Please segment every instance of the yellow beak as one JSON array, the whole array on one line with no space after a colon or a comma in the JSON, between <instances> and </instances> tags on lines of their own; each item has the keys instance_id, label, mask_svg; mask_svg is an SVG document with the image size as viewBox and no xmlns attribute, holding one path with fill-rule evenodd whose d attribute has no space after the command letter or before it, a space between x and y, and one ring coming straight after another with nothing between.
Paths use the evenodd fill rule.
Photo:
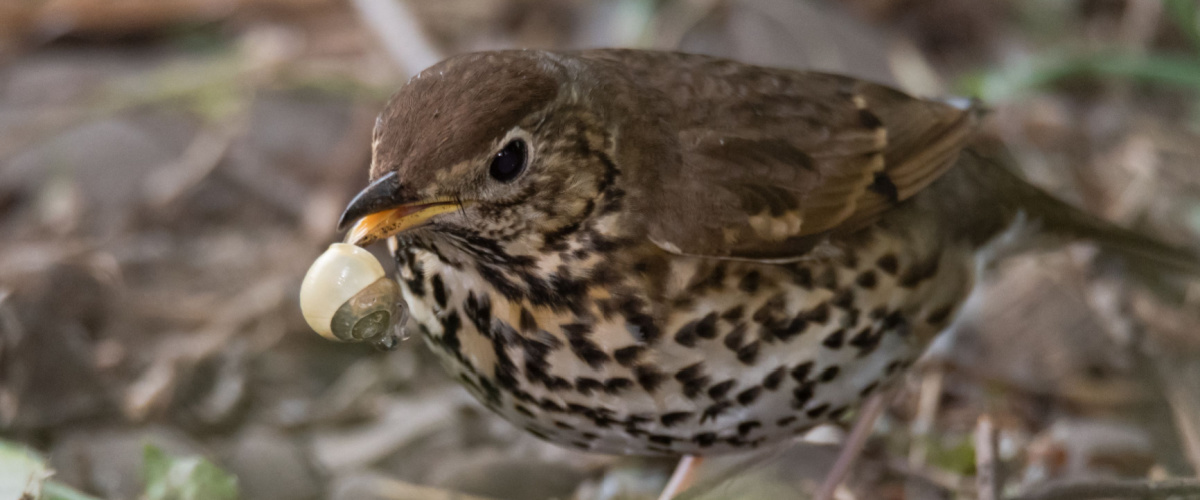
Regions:
<instances>
[{"instance_id":1,"label":"yellow beak","mask_svg":"<svg viewBox=\"0 0 1200 500\"><path fill-rule=\"evenodd\" d=\"M344 242L361 246L395 235L409 229L422 225L434 216L459 210L462 206L453 202L412 203L410 204L369 214L359 219L348 232Z\"/></svg>"},{"instance_id":2,"label":"yellow beak","mask_svg":"<svg viewBox=\"0 0 1200 500\"><path fill-rule=\"evenodd\" d=\"M463 207L459 200L443 199L420 200L401 186L396 172L388 172L372 182L351 201L341 216L338 226L344 228L353 224L346 237L346 243L363 246L426 223L431 217L459 210Z\"/></svg>"}]
</instances>

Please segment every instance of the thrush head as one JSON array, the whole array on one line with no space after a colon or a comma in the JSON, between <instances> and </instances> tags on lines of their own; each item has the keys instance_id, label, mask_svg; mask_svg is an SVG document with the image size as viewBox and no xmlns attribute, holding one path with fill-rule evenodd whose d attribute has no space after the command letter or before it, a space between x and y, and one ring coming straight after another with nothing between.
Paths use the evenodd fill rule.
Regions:
<instances>
[{"instance_id":1,"label":"thrush head","mask_svg":"<svg viewBox=\"0 0 1200 500\"><path fill-rule=\"evenodd\" d=\"M587 87L586 79L571 77L569 65L544 53L528 50L464 55L448 59L418 74L392 98L378 118L373 137L372 185L358 196L343 215L341 225L358 221L349 238L360 245L414 228L463 235L475 235L525 248L537 247L545 235L580 224L592 210L594 201L613 175L614 159L598 153L613 143L613 130L620 128L611 115L598 108L597 92Z\"/></svg>"}]
</instances>

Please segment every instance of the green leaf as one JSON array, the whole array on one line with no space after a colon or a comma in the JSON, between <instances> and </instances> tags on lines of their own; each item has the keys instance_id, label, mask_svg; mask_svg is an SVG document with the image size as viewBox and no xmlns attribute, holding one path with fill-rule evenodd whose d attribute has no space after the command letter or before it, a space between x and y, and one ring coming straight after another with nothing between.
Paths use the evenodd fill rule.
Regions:
<instances>
[{"instance_id":1,"label":"green leaf","mask_svg":"<svg viewBox=\"0 0 1200 500\"><path fill-rule=\"evenodd\" d=\"M1099 53L1095 54L1065 56L1057 55L1042 56L1025 63L1013 65L971 76L962 80L960 85L965 93L977 96L989 102L998 102L1011 99L1033 90L1050 86L1070 78L1088 77L1092 78L1111 77L1150 83L1175 86L1200 92L1200 61L1196 57L1163 55L1143 56L1126 54Z\"/></svg>"},{"instance_id":2,"label":"green leaf","mask_svg":"<svg viewBox=\"0 0 1200 500\"><path fill-rule=\"evenodd\" d=\"M975 452L973 440L966 438L954 439L949 438L931 439L927 440L928 446L927 464L962 475L971 475L975 473Z\"/></svg>"},{"instance_id":3,"label":"green leaf","mask_svg":"<svg viewBox=\"0 0 1200 500\"><path fill-rule=\"evenodd\" d=\"M238 497L236 477L226 472L202 457L171 457L153 445L147 445L144 452L143 472L145 483L145 492L142 500L236 500Z\"/></svg>"}]
</instances>

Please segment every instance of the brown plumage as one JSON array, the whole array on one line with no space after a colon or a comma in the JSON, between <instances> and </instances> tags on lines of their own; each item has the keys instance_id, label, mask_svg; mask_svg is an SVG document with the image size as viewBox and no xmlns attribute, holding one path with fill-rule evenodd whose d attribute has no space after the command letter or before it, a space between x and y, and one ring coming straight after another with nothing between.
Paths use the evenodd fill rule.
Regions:
<instances>
[{"instance_id":1,"label":"brown plumage","mask_svg":"<svg viewBox=\"0 0 1200 500\"><path fill-rule=\"evenodd\" d=\"M979 116L977 109L918 99L882 86L834 75L756 67L704 56L623 50L568 52L514 51L471 54L451 58L422 72L395 95L377 121L370 185L343 214L361 244L393 236L401 288L425 339L456 377L491 408L533 433L563 445L604 452L665 454L715 452L757 446L843 416L865 397L895 379L949 321L970 288L975 253L1020 219L1056 234L1088 237L1184 266L1194 265L1190 256L1088 218L1019 180L1003 168L968 150Z\"/></svg>"}]
</instances>

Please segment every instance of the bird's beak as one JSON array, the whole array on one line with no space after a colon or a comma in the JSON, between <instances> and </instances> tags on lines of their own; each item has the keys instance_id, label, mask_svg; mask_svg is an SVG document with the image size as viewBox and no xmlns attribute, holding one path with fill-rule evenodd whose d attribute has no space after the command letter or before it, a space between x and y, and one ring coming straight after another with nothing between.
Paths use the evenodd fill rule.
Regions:
<instances>
[{"instance_id":1,"label":"bird's beak","mask_svg":"<svg viewBox=\"0 0 1200 500\"><path fill-rule=\"evenodd\" d=\"M346 238L347 243L363 246L421 225L434 216L459 210L462 206L455 200L404 200L396 173L390 172L371 183L352 200L340 218L338 225L339 229L343 229L353 223L353 227L349 231Z\"/></svg>"}]
</instances>

